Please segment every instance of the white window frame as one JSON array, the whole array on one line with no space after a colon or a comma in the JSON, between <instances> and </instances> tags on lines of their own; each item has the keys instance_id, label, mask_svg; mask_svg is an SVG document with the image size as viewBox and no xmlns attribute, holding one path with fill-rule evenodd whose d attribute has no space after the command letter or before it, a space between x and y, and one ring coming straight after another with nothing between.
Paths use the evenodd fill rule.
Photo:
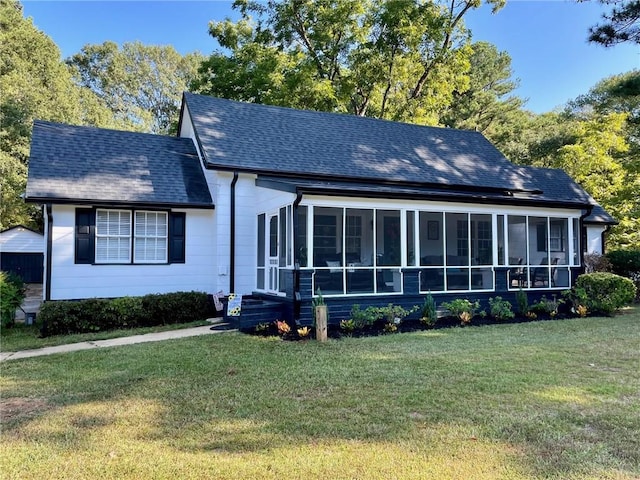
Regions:
<instances>
[{"instance_id":1,"label":"white window frame","mask_svg":"<svg viewBox=\"0 0 640 480\"><path fill-rule=\"evenodd\" d=\"M132 230L131 226L132 212L128 210L106 209L96 209L95 246L95 263L100 264L116 264L131 263L131 240ZM100 239L107 239L107 244L110 239L117 240L127 239L127 256L115 259L101 258L99 256L99 247ZM118 223L120 223L123 214L128 217L128 233L115 232L111 232L109 227L112 221L111 216L117 213L118 215ZM100 233L99 223L98 218L101 213L106 213L107 217L107 233Z\"/></svg>"},{"instance_id":2,"label":"white window frame","mask_svg":"<svg viewBox=\"0 0 640 480\"><path fill-rule=\"evenodd\" d=\"M168 257L169 217L167 212L159 211L135 210L133 213L134 223L133 256L135 264L163 264L168 262ZM156 246L154 249L157 254L157 245L159 240L164 240L164 257L151 259L139 259L140 252L138 248L137 240L151 240L155 240ZM164 234L158 234L158 221L155 222L155 233L144 232L144 234L138 231L138 215L144 215L146 225L145 230L149 229L147 222L150 215L155 216L156 220L162 216L164 217Z\"/></svg>"}]
</instances>

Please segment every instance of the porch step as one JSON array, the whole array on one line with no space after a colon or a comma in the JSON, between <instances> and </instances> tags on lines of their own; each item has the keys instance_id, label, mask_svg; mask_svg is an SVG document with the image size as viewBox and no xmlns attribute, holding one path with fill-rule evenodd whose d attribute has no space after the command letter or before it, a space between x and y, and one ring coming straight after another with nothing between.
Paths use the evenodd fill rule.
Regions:
<instances>
[{"instance_id":1,"label":"porch step","mask_svg":"<svg viewBox=\"0 0 640 480\"><path fill-rule=\"evenodd\" d=\"M242 299L241 313L239 317L231 317L225 316L225 321L239 329L247 329L252 328L261 323L269 323L284 318L286 306L286 303L261 298L250 297Z\"/></svg>"}]
</instances>

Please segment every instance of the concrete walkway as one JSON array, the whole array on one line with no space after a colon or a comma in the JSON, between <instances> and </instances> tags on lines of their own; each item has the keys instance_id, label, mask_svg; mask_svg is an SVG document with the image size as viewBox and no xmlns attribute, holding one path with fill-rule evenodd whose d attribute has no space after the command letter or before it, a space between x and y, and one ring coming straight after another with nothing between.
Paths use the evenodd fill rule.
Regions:
<instances>
[{"instance_id":1,"label":"concrete walkway","mask_svg":"<svg viewBox=\"0 0 640 480\"><path fill-rule=\"evenodd\" d=\"M159 341L211 334L236 330L228 329L229 325L225 323L214 323L213 326L209 325L205 326L184 329L159 332L102 340L90 341L22 351L14 352L0 352L0 362L6 361L54 354L93 349Z\"/></svg>"}]
</instances>

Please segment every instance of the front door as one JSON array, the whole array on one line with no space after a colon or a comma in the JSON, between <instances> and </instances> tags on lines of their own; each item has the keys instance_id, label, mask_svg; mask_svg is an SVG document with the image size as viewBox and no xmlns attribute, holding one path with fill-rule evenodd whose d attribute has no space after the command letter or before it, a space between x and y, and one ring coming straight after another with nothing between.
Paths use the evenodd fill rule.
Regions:
<instances>
[{"instance_id":1,"label":"front door","mask_svg":"<svg viewBox=\"0 0 640 480\"><path fill-rule=\"evenodd\" d=\"M269 215L268 240L268 281L267 290L276 293L279 289L279 266L278 245L279 239L278 235L279 229L279 219L278 214Z\"/></svg>"}]
</instances>

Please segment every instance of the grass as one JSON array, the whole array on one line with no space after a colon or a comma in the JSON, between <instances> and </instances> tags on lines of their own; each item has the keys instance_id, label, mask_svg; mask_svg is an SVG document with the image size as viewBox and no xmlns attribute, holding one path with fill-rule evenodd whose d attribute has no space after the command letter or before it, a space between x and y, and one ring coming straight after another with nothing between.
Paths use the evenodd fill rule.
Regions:
<instances>
[{"instance_id":1,"label":"grass","mask_svg":"<svg viewBox=\"0 0 640 480\"><path fill-rule=\"evenodd\" d=\"M637 479L640 475L640 370L639 343L640 312L637 308L615 318L595 318L464 328L319 342L291 342L232 333L51 356L3 363L0 390L3 406L1 465L3 478L154 479L176 478L337 479Z\"/></svg>"},{"instance_id":2,"label":"grass","mask_svg":"<svg viewBox=\"0 0 640 480\"><path fill-rule=\"evenodd\" d=\"M0 351L5 352L13 352L21 350L26 350L72 343L101 340L148 333L189 328L208 324L208 321L196 321L188 323L166 325L150 327L144 327L132 329L123 329L91 333L52 336L43 338L39 337L39 328L35 326L29 326L19 323L10 328L2 328L0 331Z\"/></svg>"}]
</instances>

